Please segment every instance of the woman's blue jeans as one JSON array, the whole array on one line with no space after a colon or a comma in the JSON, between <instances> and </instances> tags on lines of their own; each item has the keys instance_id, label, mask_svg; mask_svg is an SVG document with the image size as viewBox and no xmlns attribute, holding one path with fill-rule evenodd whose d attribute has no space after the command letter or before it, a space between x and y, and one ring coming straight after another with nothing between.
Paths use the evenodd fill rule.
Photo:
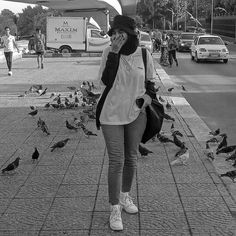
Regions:
<instances>
[{"instance_id":1,"label":"woman's blue jeans","mask_svg":"<svg viewBox=\"0 0 236 236\"><path fill-rule=\"evenodd\" d=\"M101 125L108 152L109 161L108 174L108 186L109 202L113 205L119 204L120 191L125 192L129 192L131 189L133 178L136 172L137 166L138 147L141 141L146 125L147 120L145 112L141 112L136 120L129 124L123 125Z\"/></svg>"}]
</instances>

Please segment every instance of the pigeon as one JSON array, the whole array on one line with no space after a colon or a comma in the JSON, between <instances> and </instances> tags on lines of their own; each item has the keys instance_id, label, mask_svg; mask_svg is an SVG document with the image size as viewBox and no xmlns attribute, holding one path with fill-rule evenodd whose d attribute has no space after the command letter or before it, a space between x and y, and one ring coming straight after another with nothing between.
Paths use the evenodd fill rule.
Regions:
<instances>
[{"instance_id":1,"label":"pigeon","mask_svg":"<svg viewBox=\"0 0 236 236\"><path fill-rule=\"evenodd\" d=\"M73 95L71 94L70 93L69 98L73 98Z\"/></svg>"},{"instance_id":2,"label":"pigeon","mask_svg":"<svg viewBox=\"0 0 236 236\"><path fill-rule=\"evenodd\" d=\"M80 128L84 127L85 129L85 127L83 123L75 117L74 120L74 125L78 127L79 128Z\"/></svg>"},{"instance_id":3,"label":"pigeon","mask_svg":"<svg viewBox=\"0 0 236 236\"><path fill-rule=\"evenodd\" d=\"M216 149L216 153L217 155L221 153L228 153L232 152L236 150L236 145L232 145L234 146L229 146L223 147L217 150Z\"/></svg>"},{"instance_id":4,"label":"pigeon","mask_svg":"<svg viewBox=\"0 0 236 236\"><path fill-rule=\"evenodd\" d=\"M227 135L223 137L223 139L218 146L216 150L217 151L222 148L225 147L227 147Z\"/></svg>"},{"instance_id":5,"label":"pigeon","mask_svg":"<svg viewBox=\"0 0 236 236\"><path fill-rule=\"evenodd\" d=\"M57 102L58 106L59 105L61 104L61 99L62 98L58 97Z\"/></svg>"},{"instance_id":6,"label":"pigeon","mask_svg":"<svg viewBox=\"0 0 236 236\"><path fill-rule=\"evenodd\" d=\"M172 110L170 109L172 108L170 103L167 101L166 107L168 110Z\"/></svg>"},{"instance_id":7,"label":"pigeon","mask_svg":"<svg viewBox=\"0 0 236 236\"><path fill-rule=\"evenodd\" d=\"M6 168L2 169L2 173L3 173L15 170L19 165L20 157L17 157L13 162L9 164Z\"/></svg>"},{"instance_id":8,"label":"pigeon","mask_svg":"<svg viewBox=\"0 0 236 236\"><path fill-rule=\"evenodd\" d=\"M236 170L231 170L233 171L229 171L225 173L220 175L222 177L229 177L234 183L234 181L236 177Z\"/></svg>"},{"instance_id":9,"label":"pigeon","mask_svg":"<svg viewBox=\"0 0 236 236\"><path fill-rule=\"evenodd\" d=\"M171 92L173 92L171 91L175 88L173 87L167 89L169 90L167 91Z\"/></svg>"},{"instance_id":10,"label":"pigeon","mask_svg":"<svg viewBox=\"0 0 236 236\"><path fill-rule=\"evenodd\" d=\"M185 89L184 85L181 86L183 91L186 91L186 87Z\"/></svg>"},{"instance_id":11,"label":"pigeon","mask_svg":"<svg viewBox=\"0 0 236 236\"><path fill-rule=\"evenodd\" d=\"M77 103L79 103L79 100L77 96L75 96L74 102Z\"/></svg>"},{"instance_id":12,"label":"pigeon","mask_svg":"<svg viewBox=\"0 0 236 236\"><path fill-rule=\"evenodd\" d=\"M44 90L39 96L45 95L47 91L47 88L44 89Z\"/></svg>"},{"instance_id":13,"label":"pigeon","mask_svg":"<svg viewBox=\"0 0 236 236\"><path fill-rule=\"evenodd\" d=\"M227 161L232 160L236 160L236 148L233 153L225 159Z\"/></svg>"},{"instance_id":14,"label":"pigeon","mask_svg":"<svg viewBox=\"0 0 236 236\"><path fill-rule=\"evenodd\" d=\"M167 114L165 112L163 118L167 120L170 120L175 121L175 119Z\"/></svg>"},{"instance_id":15,"label":"pigeon","mask_svg":"<svg viewBox=\"0 0 236 236\"><path fill-rule=\"evenodd\" d=\"M58 94L52 101L56 101L57 102L61 95L62 94Z\"/></svg>"},{"instance_id":16,"label":"pigeon","mask_svg":"<svg viewBox=\"0 0 236 236\"><path fill-rule=\"evenodd\" d=\"M80 121L81 119L82 123L87 123L89 119L88 114L84 114L80 116Z\"/></svg>"},{"instance_id":17,"label":"pigeon","mask_svg":"<svg viewBox=\"0 0 236 236\"><path fill-rule=\"evenodd\" d=\"M89 119L93 119L94 121L96 119L96 115L92 113L90 114L88 114Z\"/></svg>"},{"instance_id":18,"label":"pigeon","mask_svg":"<svg viewBox=\"0 0 236 236\"><path fill-rule=\"evenodd\" d=\"M216 136L220 134L220 129L219 128L214 131L210 131L209 134L215 136Z\"/></svg>"},{"instance_id":19,"label":"pigeon","mask_svg":"<svg viewBox=\"0 0 236 236\"><path fill-rule=\"evenodd\" d=\"M171 128L171 133L173 133L175 129L174 124L175 123L172 123L171 127L170 130Z\"/></svg>"},{"instance_id":20,"label":"pigeon","mask_svg":"<svg viewBox=\"0 0 236 236\"><path fill-rule=\"evenodd\" d=\"M37 116L38 110L35 110L29 113L28 114L32 116L33 118L36 114Z\"/></svg>"},{"instance_id":21,"label":"pigeon","mask_svg":"<svg viewBox=\"0 0 236 236\"><path fill-rule=\"evenodd\" d=\"M206 141L206 143L218 143L219 141L214 137Z\"/></svg>"},{"instance_id":22,"label":"pigeon","mask_svg":"<svg viewBox=\"0 0 236 236\"><path fill-rule=\"evenodd\" d=\"M156 94L159 90L161 86L159 86L156 88L155 89Z\"/></svg>"},{"instance_id":23,"label":"pigeon","mask_svg":"<svg viewBox=\"0 0 236 236\"><path fill-rule=\"evenodd\" d=\"M69 120L66 120L66 126L68 129L78 131L78 128L72 125L67 121Z\"/></svg>"},{"instance_id":24,"label":"pigeon","mask_svg":"<svg viewBox=\"0 0 236 236\"><path fill-rule=\"evenodd\" d=\"M43 122L41 126L41 130L48 135L50 135L49 129L48 128L45 122Z\"/></svg>"},{"instance_id":25,"label":"pigeon","mask_svg":"<svg viewBox=\"0 0 236 236\"><path fill-rule=\"evenodd\" d=\"M36 147L35 148L35 149L32 155L32 159L33 161L38 159L39 157L39 153Z\"/></svg>"},{"instance_id":26,"label":"pigeon","mask_svg":"<svg viewBox=\"0 0 236 236\"><path fill-rule=\"evenodd\" d=\"M161 102L165 102L165 101L160 95L159 97L159 101Z\"/></svg>"},{"instance_id":27,"label":"pigeon","mask_svg":"<svg viewBox=\"0 0 236 236\"><path fill-rule=\"evenodd\" d=\"M50 107L50 103L46 103L44 106L45 108L49 108Z\"/></svg>"},{"instance_id":28,"label":"pigeon","mask_svg":"<svg viewBox=\"0 0 236 236\"><path fill-rule=\"evenodd\" d=\"M183 149L185 147L185 143L178 139L176 134L173 133L172 135L173 137L173 141L175 145Z\"/></svg>"},{"instance_id":29,"label":"pigeon","mask_svg":"<svg viewBox=\"0 0 236 236\"><path fill-rule=\"evenodd\" d=\"M84 133L87 137L92 136L97 136L97 134L96 134L91 131L90 131L84 127L82 125L82 129Z\"/></svg>"},{"instance_id":30,"label":"pigeon","mask_svg":"<svg viewBox=\"0 0 236 236\"><path fill-rule=\"evenodd\" d=\"M138 149L140 154L142 155L140 156L146 156L150 153L154 153L140 144L139 145Z\"/></svg>"},{"instance_id":31,"label":"pigeon","mask_svg":"<svg viewBox=\"0 0 236 236\"><path fill-rule=\"evenodd\" d=\"M43 123L46 123L39 117L38 121L37 122L37 126L40 127L41 127Z\"/></svg>"},{"instance_id":32,"label":"pigeon","mask_svg":"<svg viewBox=\"0 0 236 236\"><path fill-rule=\"evenodd\" d=\"M72 86L66 87L70 90L76 90L76 87Z\"/></svg>"},{"instance_id":33,"label":"pigeon","mask_svg":"<svg viewBox=\"0 0 236 236\"><path fill-rule=\"evenodd\" d=\"M25 97L27 95L27 91L25 91L24 94L19 95L18 97Z\"/></svg>"},{"instance_id":34,"label":"pigeon","mask_svg":"<svg viewBox=\"0 0 236 236\"><path fill-rule=\"evenodd\" d=\"M40 89L41 91L42 89L42 85L32 85L29 90L29 92L34 93L34 92L38 93Z\"/></svg>"},{"instance_id":35,"label":"pigeon","mask_svg":"<svg viewBox=\"0 0 236 236\"><path fill-rule=\"evenodd\" d=\"M172 132L172 134L182 137L183 137L183 134L178 130L176 130Z\"/></svg>"},{"instance_id":36,"label":"pigeon","mask_svg":"<svg viewBox=\"0 0 236 236\"><path fill-rule=\"evenodd\" d=\"M205 152L206 156L209 158L213 161L215 158L214 159L214 154L212 150L211 148L210 150L210 147L208 143L206 143L206 147Z\"/></svg>"},{"instance_id":37,"label":"pigeon","mask_svg":"<svg viewBox=\"0 0 236 236\"><path fill-rule=\"evenodd\" d=\"M55 95L55 93L51 93L50 98L54 97Z\"/></svg>"},{"instance_id":38,"label":"pigeon","mask_svg":"<svg viewBox=\"0 0 236 236\"><path fill-rule=\"evenodd\" d=\"M36 107L34 106L30 106L31 111L32 110L36 110Z\"/></svg>"},{"instance_id":39,"label":"pigeon","mask_svg":"<svg viewBox=\"0 0 236 236\"><path fill-rule=\"evenodd\" d=\"M68 139L62 140L56 143L52 146L50 147L52 148L51 151L52 152L57 148L63 148L67 143L70 139L71 138L66 138Z\"/></svg>"},{"instance_id":40,"label":"pigeon","mask_svg":"<svg viewBox=\"0 0 236 236\"><path fill-rule=\"evenodd\" d=\"M165 136L161 134L157 134L157 136L158 140L162 143L169 143L167 142L173 143L173 140L172 140Z\"/></svg>"},{"instance_id":41,"label":"pigeon","mask_svg":"<svg viewBox=\"0 0 236 236\"><path fill-rule=\"evenodd\" d=\"M189 152L187 147L183 147L185 148L181 148L181 150L176 153L175 156L176 157L178 158L170 163L172 166L175 165L186 165L186 163L189 158Z\"/></svg>"},{"instance_id":42,"label":"pigeon","mask_svg":"<svg viewBox=\"0 0 236 236\"><path fill-rule=\"evenodd\" d=\"M57 109L61 107L60 106L59 104L51 104L52 107Z\"/></svg>"}]
</instances>

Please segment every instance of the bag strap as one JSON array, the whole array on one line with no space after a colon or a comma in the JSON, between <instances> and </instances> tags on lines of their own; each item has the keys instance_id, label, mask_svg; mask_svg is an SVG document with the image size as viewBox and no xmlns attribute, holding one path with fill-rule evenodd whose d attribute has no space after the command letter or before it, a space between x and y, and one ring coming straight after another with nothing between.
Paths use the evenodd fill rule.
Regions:
<instances>
[{"instance_id":1,"label":"bag strap","mask_svg":"<svg viewBox=\"0 0 236 236\"><path fill-rule=\"evenodd\" d=\"M141 49L142 51L142 57L144 65L145 71L145 83L147 80L147 55L146 48L142 47Z\"/></svg>"}]
</instances>

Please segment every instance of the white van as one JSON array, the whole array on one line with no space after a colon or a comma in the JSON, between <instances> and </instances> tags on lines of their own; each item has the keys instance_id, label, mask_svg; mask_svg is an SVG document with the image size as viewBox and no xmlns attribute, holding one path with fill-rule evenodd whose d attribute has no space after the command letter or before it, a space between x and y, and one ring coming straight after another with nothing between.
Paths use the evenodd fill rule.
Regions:
<instances>
[{"instance_id":1,"label":"white van","mask_svg":"<svg viewBox=\"0 0 236 236\"><path fill-rule=\"evenodd\" d=\"M100 29L88 23L88 19L83 17L47 17L47 26L46 43L47 49L57 49L63 53L69 53L73 51L98 52L101 52L105 48L110 45L110 37L106 34Z\"/></svg>"}]
</instances>

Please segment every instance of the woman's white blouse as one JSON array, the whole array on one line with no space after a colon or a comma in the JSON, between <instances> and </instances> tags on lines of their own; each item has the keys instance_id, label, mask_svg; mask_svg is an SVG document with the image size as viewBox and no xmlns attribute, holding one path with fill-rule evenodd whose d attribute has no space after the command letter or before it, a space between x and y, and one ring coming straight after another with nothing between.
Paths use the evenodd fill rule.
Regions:
<instances>
[{"instance_id":1,"label":"woman's white blouse","mask_svg":"<svg viewBox=\"0 0 236 236\"><path fill-rule=\"evenodd\" d=\"M119 66L115 80L113 86L110 90L107 96L102 109L100 117L100 123L110 125L121 125L130 123L138 117L140 110L137 106L135 100L140 96L145 95L145 70L142 57L142 52L139 46L136 51L132 54L127 56L121 54ZM101 80L102 74L106 64L107 57L112 47L109 47L104 50L102 57L99 73L100 84L102 88L102 93L105 87ZM155 73L152 56L147 49L147 78L151 79L155 77Z\"/></svg>"}]
</instances>

